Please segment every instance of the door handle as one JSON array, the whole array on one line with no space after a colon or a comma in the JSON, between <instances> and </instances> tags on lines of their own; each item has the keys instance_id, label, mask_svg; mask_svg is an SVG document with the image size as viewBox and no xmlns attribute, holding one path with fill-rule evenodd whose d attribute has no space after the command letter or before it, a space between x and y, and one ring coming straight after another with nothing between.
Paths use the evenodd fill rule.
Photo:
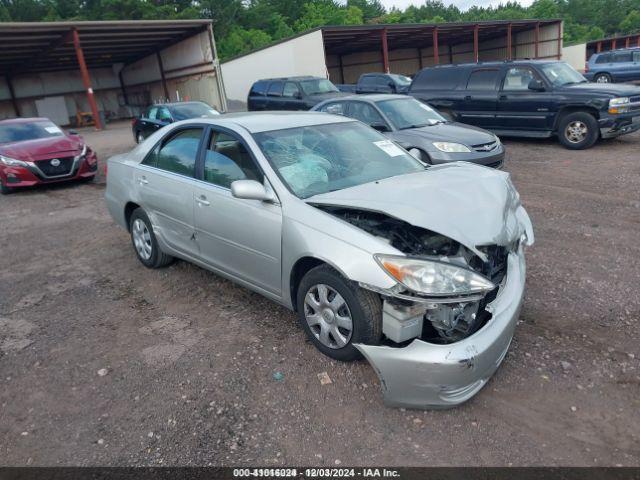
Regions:
<instances>
[{"instance_id":1,"label":"door handle","mask_svg":"<svg viewBox=\"0 0 640 480\"><path fill-rule=\"evenodd\" d=\"M201 206L209 206L210 204L210 203L203 194L202 196L196 197L196 202Z\"/></svg>"},{"instance_id":2,"label":"door handle","mask_svg":"<svg viewBox=\"0 0 640 480\"><path fill-rule=\"evenodd\" d=\"M471 95L467 95L463 98L466 100L471 100L472 98L472 96Z\"/></svg>"},{"instance_id":3,"label":"door handle","mask_svg":"<svg viewBox=\"0 0 640 480\"><path fill-rule=\"evenodd\" d=\"M149 183L145 176L143 176L138 178L138 183L141 185L147 185Z\"/></svg>"}]
</instances>

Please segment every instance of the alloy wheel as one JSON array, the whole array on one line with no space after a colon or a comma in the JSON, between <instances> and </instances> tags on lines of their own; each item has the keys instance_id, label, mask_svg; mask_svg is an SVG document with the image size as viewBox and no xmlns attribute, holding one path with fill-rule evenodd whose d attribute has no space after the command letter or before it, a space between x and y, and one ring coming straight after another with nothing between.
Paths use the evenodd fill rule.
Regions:
<instances>
[{"instance_id":1,"label":"alloy wheel","mask_svg":"<svg viewBox=\"0 0 640 480\"><path fill-rule=\"evenodd\" d=\"M132 234L134 245L139 256L145 260L150 260L152 253L152 248L151 235L147 226L141 219L138 218L134 220L132 227Z\"/></svg>"},{"instance_id":2,"label":"alloy wheel","mask_svg":"<svg viewBox=\"0 0 640 480\"><path fill-rule=\"evenodd\" d=\"M309 289L304 300L304 313L306 321L313 335L324 345L333 349L344 348L350 340L353 332L353 323L350 311L344 298L333 288L325 284L317 284Z\"/></svg>"},{"instance_id":3,"label":"alloy wheel","mask_svg":"<svg viewBox=\"0 0 640 480\"><path fill-rule=\"evenodd\" d=\"M596 82L597 83L609 83L609 77L606 75L601 75L597 77Z\"/></svg>"},{"instance_id":4,"label":"alloy wheel","mask_svg":"<svg viewBox=\"0 0 640 480\"><path fill-rule=\"evenodd\" d=\"M566 126L565 131L565 136L568 141L575 144L579 143L585 140L587 136L588 132L588 127L584 122L576 120L571 122Z\"/></svg>"}]
</instances>

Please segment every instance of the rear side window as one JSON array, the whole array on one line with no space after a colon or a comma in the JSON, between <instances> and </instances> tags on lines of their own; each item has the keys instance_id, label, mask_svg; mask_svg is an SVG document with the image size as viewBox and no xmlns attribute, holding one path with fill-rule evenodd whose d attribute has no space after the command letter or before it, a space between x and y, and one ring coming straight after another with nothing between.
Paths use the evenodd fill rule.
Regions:
<instances>
[{"instance_id":1,"label":"rear side window","mask_svg":"<svg viewBox=\"0 0 640 480\"><path fill-rule=\"evenodd\" d=\"M166 171L190 177L195 177L195 165L199 146L203 131L203 128L188 128L180 131L176 133L167 140L158 145L145 159L142 163L146 165L150 165Z\"/></svg>"},{"instance_id":2,"label":"rear side window","mask_svg":"<svg viewBox=\"0 0 640 480\"><path fill-rule=\"evenodd\" d=\"M376 76L365 76L367 77L363 77L360 81L360 84L363 86L370 86L375 85L376 81Z\"/></svg>"},{"instance_id":3,"label":"rear side window","mask_svg":"<svg viewBox=\"0 0 640 480\"><path fill-rule=\"evenodd\" d=\"M424 69L418 73L411 86L411 91L422 90L448 90L455 89L459 84L463 74L468 70L464 68L454 67L438 67L434 68L428 68Z\"/></svg>"},{"instance_id":4,"label":"rear side window","mask_svg":"<svg viewBox=\"0 0 640 480\"><path fill-rule=\"evenodd\" d=\"M147 118L153 120L155 120L157 115L158 108L156 107L152 107L148 110L147 114Z\"/></svg>"},{"instance_id":5,"label":"rear side window","mask_svg":"<svg viewBox=\"0 0 640 480\"><path fill-rule=\"evenodd\" d=\"M268 89L267 94L269 96L282 96L283 86L283 82L272 82Z\"/></svg>"},{"instance_id":6,"label":"rear side window","mask_svg":"<svg viewBox=\"0 0 640 480\"><path fill-rule=\"evenodd\" d=\"M616 63L622 63L631 62L632 60L632 53L630 52L618 52L613 54L613 62Z\"/></svg>"},{"instance_id":7,"label":"rear side window","mask_svg":"<svg viewBox=\"0 0 640 480\"><path fill-rule=\"evenodd\" d=\"M296 98L300 96L300 92L298 87L296 83L291 82L287 82L284 87L283 94L284 97Z\"/></svg>"},{"instance_id":8,"label":"rear side window","mask_svg":"<svg viewBox=\"0 0 640 480\"><path fill-rule=\"evenodd\" d=\"M387 77L383 76L379 76L378 78L377 76L377 82L376 82L378 86L390 86L390 84L394 83Z\"/></svg>"},{"instance_id":9,"label":"rear side window","mask_svg":"<svg viewBox=\"0 0 640 480\"><path fill-rule=\"evenodd\" d=\"M597 57L595 63L597 64L610 63L611 61L611 55L609 54L602 54Z\"/></svg>"},{"instance_id":10,"label":"rear side window","mask_svg":"<svg viewBox=\"0 0 640 480\"><path fill-rule=\"evenodd\" d=\"M473 71L469 77L466 88L469 90L497 90L498 70L496 69L482 69Z\"/></svg>"},{"instance_id":11,"label":"rear side window","mask_svg":"<svg viewBox=\"0 0 640 480\"><path fill-rule=\"evenodd\" d=\"M253 86L250 92L250 95L264 96L266 93L269 82L265 81L257 81Z\"/></svg>"}]
</instances>

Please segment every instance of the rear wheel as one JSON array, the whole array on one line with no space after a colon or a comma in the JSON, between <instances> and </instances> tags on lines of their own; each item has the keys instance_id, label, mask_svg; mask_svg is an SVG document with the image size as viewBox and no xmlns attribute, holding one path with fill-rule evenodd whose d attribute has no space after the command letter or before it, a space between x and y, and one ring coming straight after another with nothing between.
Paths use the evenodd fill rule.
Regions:
<instances>
[{"instance_id":1,"label":"rear wheel","mask_svg":"<svg viewBox=\"0 0 640 480\"><path fill-rule=\"evenodd\" d=\"M139 260L148 268L159 268L172 263L173 258L160 250L153 228L149 219L145 212L141 208L137 208L131 215L130 222L130 230L132 242L134 249Z\"/></svg>"},{"instance_id":2,"label":"rear wheel","mask_svg":"<svg viewBox=\"0 0 640 480\"><path fill-rule=\"evenodd\" d=\"M353 343L376 344L380 341L382 324L381 301L378 295L359 287L339 274L336 270L327 265L321 265L309 271L303 278L298 288L297 305L300 323L314 345L323 353L332 358L343 361L353 361L361 356Z\"/></svg>"},{"instance_id":3,"label":"rear wheel","mask_svg":"<svg viewBox=\"0 0 640 480\"><path fill-rule=\"evenodd\" d=\"M585 112L575 112L568 114L561 118L558 127L558 137L560 142L567 148L576 150L590 148L597 140L599 136L598 124L593 115Z\"/></svg>"},{"instance_id":4,"label":"rear wheel","mask_svg":"<svg viewBox=\"0 0 640 480\"><path fill-rule=\"evenodd\" d=\"M595 74L594 81L597 83L612 83L612 78L609 74L605 73L600 73L596 75Z\"/></svg>"}]
</instances>

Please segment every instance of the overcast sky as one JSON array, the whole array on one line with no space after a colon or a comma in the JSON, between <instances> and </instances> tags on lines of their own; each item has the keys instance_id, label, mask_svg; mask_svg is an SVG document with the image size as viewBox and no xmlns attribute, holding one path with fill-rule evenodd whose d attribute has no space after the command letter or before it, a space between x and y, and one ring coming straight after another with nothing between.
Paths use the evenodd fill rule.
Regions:
<instances>
[{"instance_id":1,"label":"overcast sky","mask_svg":"<svg viewBox=\"0 0 640 480\"><path fill-rule=\"evenodd\" d=\"M496 6L501 3L506 3L506 0L442 0L446 5L453 4L459 8L465 10L474 5L483 6L487 6L491 5ZM420 5L425 2L422 0L381 0L385 7L388 9L394 6L400 9L404 9L409 5ZM527 6L531 4L533 0L518 0L518 3Z\"/></svg>"}]
</instances>

